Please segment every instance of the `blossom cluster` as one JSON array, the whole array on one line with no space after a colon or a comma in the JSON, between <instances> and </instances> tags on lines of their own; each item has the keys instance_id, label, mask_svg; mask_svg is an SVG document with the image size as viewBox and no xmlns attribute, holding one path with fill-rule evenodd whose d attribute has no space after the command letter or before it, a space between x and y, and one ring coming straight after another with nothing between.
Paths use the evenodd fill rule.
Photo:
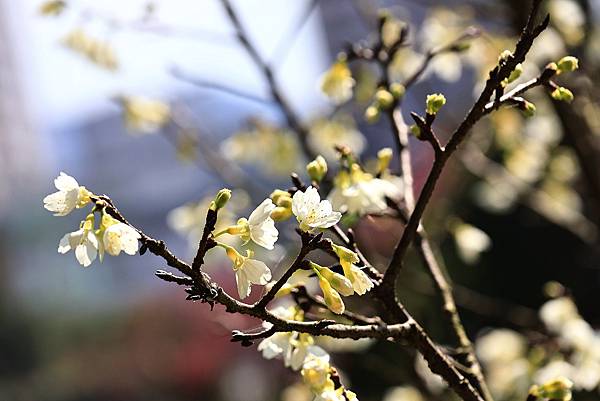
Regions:
<instances>
[{"instance_id":1,"label":"blossom cluster","mask_svg":"<svg viewBox=\"0 0 600 401\"><path fill-rule=\"evenodd\" d=\"M278 332L263 340L259 344L258 349L265 359L282 358L285 366L295 371L300 370L304 382L310 389L315 396L314 401L358 401L357 395L340 384L336 369L330 364L331 360L330 355L321 347L315 344L315 338L307 333L287 332ZM284 320L304 321L304 312L297 306L285 307L279 306L271 312Z\"/></svg>"},{"instance_id":2,"label":"blossom cluster","mask_svg":"<svg viewBox=\"0 0 600 401\"><path fill-rule=\"evenodd\" d=\"M240 238L243 246L252 243L267 250L273 250L280 235L275 223L295 217L300 231L312 236L337 224L343 214L334 210L330 200L322 200L316 187L310 186L304 190L287 191L277 190L264 200L246 217L239 218L235 224L223 227L217 232L212 233L212 240L217 248L222 248L233 265L239 298L243 299L249 296L253 285L268 285L273 277L270 268L262 261L254 258L254 250L246 249L244 253L234 246L219 240L221 236L227 235ZM58 216L66 216L75 209L94 203L92 210L81 223L79 230L67 234L61 239L58 251L63 254L73 249L80 264L87 267L98 257L102 260L105 252L117 256L122 251L132 256L137 252L141 234L134 228L112 215L105 200L95 195L79 184L73 177L61 173L54 183L58 191L44 198L44 207ZM286 365L295 370L300 370L305 381L313 391L317 401L347 401L356 400L354 393L336 384L332 378L337 372L329 365L330 357L323 349L314 344L314 338L306 333L277 333L262 342L259 349L267 359L282 355ZM309 268L316 276L323 295L324 304L335 314L344 314L345 306L341 296L363 295L375 286L366 273L358 266L359 260L357 253L343 246L331 242L331 250L338 258L342 273L335 272L330 268L308 260ZM215 215L226 207L232 195L229 189L220 190L207 207ZM292 320L303 320L303 312L297 307L285 309L280 308L272 312L282 318ZM326 170L324 161L319 165Z\"/></svg>"},{"instance_id":3,"label":"blossom cluster","mask_svg":"<svg viewBox=\"0 0 600 401\"><path fill-rule=\"evenodd\" d=\"M581 317L573 300L565 295L546 302L540 309L539 316L550 336L546 341L531 342L524 335L508 329L495 329L480 337L476 342L477 353L486 370L489 385L496 399L507 400L525 396L533 384L537 386L533 388L534 392L555 387L561 383L578 391L592 391L600 387L600 335Z\"/></svg>"},{"instance_id":4,"label":"blossom cluster","mask_svg":"<svg viewBox=\"0 0 600 401\"><path fill-rule=\"evenodd\" d=\"M141 237L139 233L129 225L119 221L107 213L105 208L96 205L81 223L79 229L63 236L59 243L58 252L63 254L73 250L78 262L85 267L89 266L98 256L102 262L105 252L116 257L122 251L132 256L138 251L138 242ZM95 195L82 186L72 177L62 172L54 181L55 186L58 191L47 196L43 200L44 206L47 210L54 212L55 216L66 216L77 208L82 208L91 203L91 198ZM100 225L96 228L96 214L100 214Z\"/></svg>"}]
</instances>

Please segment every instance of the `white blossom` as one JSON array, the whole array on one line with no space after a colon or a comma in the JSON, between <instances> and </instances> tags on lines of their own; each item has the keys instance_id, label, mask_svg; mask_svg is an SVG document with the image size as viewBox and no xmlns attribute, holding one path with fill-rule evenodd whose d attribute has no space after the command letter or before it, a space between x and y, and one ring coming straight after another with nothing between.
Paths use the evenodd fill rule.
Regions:
<instances>
[{"instance_id":1,"label":"white blossom","mask_svg":"<svg viewBox=\"0 0 600 401\"><path fill-rule=\"evenodd\" d=\"M321 228L328 228L336 224L341 218L341 213L333 210L331 203L327 200L321 200L320 196L316 188L310 186L305 192L297 191L292 198L292 210L300 225L301 230L307 232L313 232Z\"/></svg>"},{"instance_id":2,"label":"white blossom","mask_svg":"<svg viewBox=\"0 0 600 401\"><path fill-rule=\"evenodd\" d=\"M61 171L59 175L54 181L55 186L59 191L46 196L43 200L44 206L47 210L54 212L54 216L64 216L68 214L77 207L81 207L89 202L89 196L92 194L82 186L79 186L78 182L72 177Z\"/></svg>"},{"instance_id":3,"label":"white blossom","mask_svg":"<svg viewBox=\"0 0 600 401\"><path fill-rule=\"evenodd\" d=\"M351 149L355 155L360 155L363 151L366 145L366 141L364 135L360 132L351 116L342 115L344 116L337 116L332 119L319 119L310 125L308 140L310 147L323 156L327 161L331 162L336 161L339 153L335 150L335 146L346 146Z\"/></svg>"},{"instance_id":4,"label":"white blossom","mask_svg":"<svg viewBox=\"0 0 600 401\"><path fill-rule=\"evenodd\" d=\"M459 255L466 263L471 264L477 263L480 257L480 254L490 248L492 243L490 237L483 231L469 224L461 223L454 228L453 232Z\"/></svg>"},{"instance_id":5,"label":"white blossom","mask_svg":"<svg viewBox=\"0 0 600 401\"><path fill-rule=\"evenodd\" d=\"M323 351L323 353L310 353L304 362L301 372L305 383L315 392L320 392L326 388L330 382L330 374L331 368L329 355Z\"/></svg>"},{"instance_id":6,"label":"white blossom","mask_svg":"<svg viewBox=\"0 0 600 401\"><path fill-rule=\"evenodd\" d=\"M116 256L122 251L130 255L136 254L138 247L138 240L142 237L135 229L128 225L121 222L115 222L107 227L104 232L102 241L103 249L111 255Z\"/></svg>"},{"instance_id":7,"label":"white blossom","mask_svg":"<svg viewBox=\"0 0 600 401\"><path fill-rule=\"evenodd\" d=\"M486 364L505 364L525 356L526 350L526 339L521 335L513 330L505 329L495 329L477 339L476 344L476 352L481 361Z\"/></svg>"},{"instance_id":8,"label":"white blossom","mask_svg":"<svg viewBox=\"0 0 600 401\"><path fill-rule=\"evenodd\" d=\"M329 389L319 394L315 397L314 401L347 401L346 397L344 395L343 391L336 390L332 389Z\"/></svg>"},{"instance_id":9,"label":"white blossom","mask_svg":"<svg viewBox=\"0 0 600 401\"><path fill-rule=\"evenodd\" d=\"M226 249L228 257L232 260L235 273L238 292L241 299L246 298L251 292L251 285L253 284L266 285L272 278L271 272L264 262L258 260L252 259L253 252L247 249L247 257L240 254L232 247L223 244L222 246Z\"/></svg>"},{"instance_id":10,"label":"white blossom","mask_svg":"<svg viewBox=\"0 0 600 401\"><path fill-rule=\"evenodd\" d=\"M298 333L290 332L277 332L261 341L257 348L262 354L265 359L272 359L281 356L291 355L291 343L292 337ZM298 316L301 320L303 316L301 311L299 312L297 307L287 307L279 306L270 311L272 314L284 320L297 320ZM263 326L268 329L272 327L272 323L264 322Z\"/></svg>"},{"instance_id":11,"label":"white blossom","mask_svg":"<svg viewBox=\"0 0 600 401\"><path fill-rule=\"evenodd\" d=\"M540 309L539 314L542 321L550 330L557 333L561 331L564 326L571 320L579 319L580 317L576 306L572 299L568 297L562 297L553 299L545 303Z\"/></svg>"},{"instance_id":12,"label":"white blossom","mask_svg":"<svg viewBox=\"0 0 600 401\"><path fill-rule=\"evenodd\" d=\"M89 266L97 257L99 244L96 236L92 230L84 228L82 228L74 232L68 233L62 237L59 243L58 252L64 254L73 249L75 250L75 256L79 263L85 267Z\"/></svg>"},{"instance_id":13,"label":"white blossom","mask_svg":"<svg viewBox=\"0 0 600 401\"><path fill-rule=\"evenodd\" d=\"M296 371L300 369L308 358L324 358L330 360L327 352L318 346L314 345L314 338L310 335L305 333L289 332L278 332L263 340L258 346L258 349L266 359L272 359L278 357L282 357L285 367L289 367ZM303 320L303 313L299 308L295 307L278 307L271 311L276 316L285 320ZM273 327L269 322L262 325L267 328Z\"/></svg>"},{"instance_id":14,"label":"white blossom","mask_svg":"<svg viewBox=\"0 0 600 401\"><path fill-rule=\"evenodd\" d=\"M291 337L295 334L291 332L278 332L262 340L258 345L257 350L262 353L262 356L266 359L272 359L280 356L291 355Z\"/></svg>"},{"instance_id":15,"label":"white blossom","mask_svg":"<svg viewBox=\"0 0 600 401\"><path fill-rule=\"evenodd\" d=\"M351 213L360 215L380 213L387 209L386 197L393 199L400 199L402 196L401 188L396 180L393 182L385 179L375 178L370 174L363 171L357 164L352 166L351 171L341 171L336 177L334 181L334 187L328 197L334 208Z\"/></svg>"},{"instance_id":16,"label":"white blossom","mask_svg":"<svg viewBox=\"0 0 600 401\"><path fill-rule=\"evenodd\" d=\"M367 274L355 264L359 261L358 255L354 252L344 247L333 244L333 249L340 259L340 263L343 269L345 276L349 279L352 284L353 290L359 295L363 295L374 287L374 284Z\"/></svg>"},{"instance_id":17,"label":"white blossom","mask_svg":"<svg viewBox=\"0 0 600 401\"><path fill-rule=\"evenodd\" d=\"M244 241L248 241L251 240L257 244L269 250L273 249L274 245L278 238L278 231L275 225L274 220L270 217L270 213L274 210L276 206L271 199L267 198L252 212L247 220L243 218L238 221L238 225L241 229L241 236Z\"/></svg>"}]
</instances>

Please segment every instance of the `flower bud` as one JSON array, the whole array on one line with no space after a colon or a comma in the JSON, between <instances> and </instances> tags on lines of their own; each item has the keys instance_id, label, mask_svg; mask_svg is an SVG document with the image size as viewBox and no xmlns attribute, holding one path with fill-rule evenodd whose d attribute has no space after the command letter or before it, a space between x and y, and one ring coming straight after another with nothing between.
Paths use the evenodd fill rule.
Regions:
<instances>
[{"instance_id":1,"label":"flower bud","mask_svg":"<svg viewBox=\"0 0 600 401\"><path fill-rule=\"evenodd\" d=\"M327 172L328 168L326 160L319 154L314 160L307 164L306 170L310 178L314 181L319 182L323 179Z\"/></svg>"},{"instance_id":2,"label":"flower bud","mask_svg":"<svg viewBox=\"0 0 600 401\"><path fill-rule=\"evenodd\" d=\"M270 216L273 220L278 222L287 220L292 216L292 212L291 208L281 207L277 207L271 212Z\"/></svg>"},{"instance_id":3,"label":"flower bud","mask_svg":"<svg viewBox=\"0 0 600 401\"><path fill-rule=\"evenodd\" d=\"M530 394L531 394L539 398L561 401L570 401L572 398L572 391L573 383L568 379L564 377L560 377L550 381L538 386L538 385L533 386L530 390Z\"/></svg>"},{"instance_id":4,"label":"flower bud","mask_svg":"<svg viewBox=\"0 0 600 401\"><path fill-rule=\"evenodd\" d=\"M371 104L373 105L368 106L365 112L364 116L367 122L369 123L373 123L377 122L380 116L380 112L379 108L375 105Z\"/></svg>"},{"instance_id":5,"label":"flower bud","mask_svg":"<svg viewBox=\"0 0 600 401\"><path fill-rule=\"evenodd\" d=\"M323 297L326 304L329 309L334 313L339 314L343 314L345 310L345 306L343 301L339 293L334 289L332 287L328 280L321 276L319 278L319 284L323 293Z\"/></svg>"},{"instance_id":6,"label":"flower bud","mask_svg":"<svg viewBox=\"0 0 600 401\"><path fill-rule=\"evenodd\" d=\"M87 231L93 230L95 222L95 217L93 213L91 213L87 215L85 220L81 223L81 228ZM111 219L113 218L109 216Z\"/></svg>"},{"instance_id":7,"label":"flower bud","mask_svg":"<svg viewBox=\"0 0 600 401\"><path fill-rule=\"evenodd\" d=\"M211 205L211 209L215 211L224 208L227 203L231 197L231 190L226 188L221 189L218 193L217 191L217 196L215 196L215 199ZM214 209L213 207L214 204Z\"/></svg>"},{"instance_id":8,"label":"flower bud","mask_svg":"<svg viewBox=\"0 0 600 401\"><path fill-rule=\"evenodd\" d=\"M536 110L536 106L532 103L528 101L524 101L520 107L521 110L526 117L531 117L535 114Z\"/></svg>"},{"instance_id":9,"label":"flower bud","mask_svg":"<svg viewBox=\"0 0 600 401\"><path fill-rule=\"evenodd\" d=\"M348 296L353 295L354 291L351 281L344 276L338 273L334 272L330 269L311 262L311 267L319 272L319 273L324 279L328 281L332 288L339 292L342 296Z\"/></svg>"},{"instance_id":10,"label":"flower bud","mask_svg":"<svg viewBox=\"0 0 600 401\"><path fill-rule=\"evenodd\" d=\"M558 67L556 63L555 62L551 62L547 64L545 68L547 70L552 70L556 72L558 71Z\"/></svg>"},{"instance_id":11,"label":"flower bud","mask_svg":"<svg viewBox=\"0 0 600 401\"><path fill-rule=\"evenodd\" d=\"M219 191L210 205L210 209L214 211L217 211L225 206L228 201L230 200L231 196L231 190L224 188Z\"/></svg>"},{"instance_id":12,"label":"flower bud","mask_svg":"<svg viewBox=\"0 0 600 401\"><path fill-rule=\"evenodd\" d=\"M397 99L401 99L404 95L406 90L404 86L401 84L396 82L391 84L390 83L389 89L392 95Z\"/></svg>"},{"instance_id":13,"label":"flower bud","mask_svg":"<svg viewBox=\"0 0 600 401\"><path fill-rule=\"evenodd\" d=\"M291 209L292 205L293 202L291 197L287 196L288 197L280 197L277 202L276 205L284 208Z\"/></svg>"},{"instance_id":14,"label":"flower bud","mask_svg":"<svg viewBox=\"0 0 600 401\"><path fill-rule=\"evenodd\" d=\"M388 147L380 149L377 153L377 156L378 170L380 173L386 170L387 170L388 167L393 156L393 152L391 148Z\"/></svg>"},{"instance_id":15,"label":"flower bud","mask_svg":"<svg viewBox=\"0 0 600 401\"><path fill-rule=\"evenodd\" d=\"M394 101L394 96L388 91L384 89L378 89L375 94L375 102L383 109L387 109L392 106L392 105Z\"/></svg>"},{"instance_id":16,"label":"flower bud","mask_svg":"<svg viewBox=\"0 0 600 401\"><path fill-rule=\"evenodd\" d=\"M279 204L278 203L281 198L289 197L290 199L291 197L288 191L277 189L271 193L270 197L275 204Z\"/></svg>"},{"instance_id":17,"label":"flower bud","mask_svg":"<svg viewBox=\"0 0 600 401\"><path fill-rule=\"evenodd\" d=\"M557 63L557 68L559 73L571 72L577 69L578 69L578 60L576 57L572 56L567 56L560 59Z\"/></svg>"},{"instance_id":18,"label":"flower bud","mask_svg":"<svg viewBox=\"0 0 600 401\"><path fill-rule=\"evenodd\" d=\"M340 259L342 261L347 261L351 263L355 263L359 261L359 258L356 252L354 252L349 249L345 247L334 244L332 244L332 246L333 250Z\"/></svg>"},{"instance_id":19,"label":"flower bud","mask_svg":"<svg viewBox=\"0 0 600 401\"><path fill-rule=\"evenodd\" d=\"M563 101L570 103L569 102L573 101L574 97L573 93L568 89L563 87L557 87L551 94L552 98L556 100Z\"/></svg>"},{"instance_id":20,"label":"flower bud","mask_svg":"<svg viewBox=\"0 0 600 401\"><path fill-rule=\"evenodd\" d=\"M421 135L421 131L417 124L412 124L409 128L409 132L414 136L419 139Z\"/></svg>"},{"instance_id":21,"label":"flower bud","mask_svg":"<svg viewBox=\"0 0 600 401\"><path fill-rule=\"evenodd\" d=\"M511 83L518 79L522 74L523 72L523 68L520 62L519 65L518 63L513 71L512 71L507 79L507 83Z\"/></svg>"},{"instance_id":22,"label":"flower bud","mask_svg":"<svg viewBox=\"0 0 600 401\"><path fill-rule=\"evenodd\" d=\"M426 99L426 110L427 114L434 115L445 105L446 99L443 94L429 94Z\"/></svg>"}]
</instances>

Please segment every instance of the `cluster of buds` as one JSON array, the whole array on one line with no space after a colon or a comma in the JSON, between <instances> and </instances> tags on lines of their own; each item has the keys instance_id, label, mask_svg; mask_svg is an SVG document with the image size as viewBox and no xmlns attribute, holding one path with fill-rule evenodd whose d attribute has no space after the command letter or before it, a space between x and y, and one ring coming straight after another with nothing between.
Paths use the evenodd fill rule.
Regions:
<instances>
[{"instance_id":1,"label":"cluster of buds","mask_svg":"<svg viewBox=\"0 0 600 401\"><path fill-rule=\"evenodd\" d=\"M295 371L300 370L304 382L315 396L315 401L357 401L356 395L341 384L336 370L331 364L330 355L322 348L315 344L315 339L310 334L293 332L278 332L265 339L258 345L258 349L266 359L282 358L285 366ZM271 310L273 314L285 320L298 321L304 321L304 313L298 306L286 307L280 307ZM270 327L269 323L264 325L266 329Z\"/></svg>"},{"instance_id":2,"label":"cluster of buds","mask_svg":"<svg viewBox=\"0 0 600 401\"><path fill-rule=\"evenodd\" d=\"M271 213L271 218L276 221L284 221L289 219L293 215L292 210L292 198L289 192L283 190L277 189L271 193L270 198L276 206Z\"/></svg>"},{"instance_id":3,"label":"cluster of buds","mask_svg":"<svg viewBox=\"0 0 600 401\"><path fill-rule=\"evenodd\" d=\"M404 96L405 88L401 83L392 83L387 88L381 87L376 90L372 103L366 108L364 115L367 122L372 123L377 122L381 114L381 112L392 108L396 102Z\"/></svg>"},{"instance_id":4,"label":"cluster of buds","mask_svg":"<svg viewBox=\"0 0 600 401\"><path fill-rule=\"evenodd\" d=\"M558 61L549 63L545 68L541 76L541 80L548 80L554 76L575 71L579 68L579 63L577 58L573 56L565 56ZM563 101L569 103L575 99L572 91L567 88L557 85L550 81L548 87L552 88L551 97L558 101ZM535 114L536 109L534 104L525 100L523 100L518 106L525 116L529 117Z\"/></svg>"},{"instance_id":5,"label":"cluster of buds","mask_svg":"<svg viewBox=\"0 0 600 401\"><path fill-rule=\"evenodd\" d=\"M560 376L559 378L552 380L541 385L535 385L529 390L529 394L534 397L540 399L546 399L556 401L570 401L572 398L572 391L573 383L568 379Z\"/></svg>"},{"instance_id":6,"label":"cluster of buds","mask_svg":"<svg viewBox=\"0 0 600 401\"><path fill-rule=\"evenodd\" d=\"M439 94L431 94L427 96L426 101L426 113L429 115L436 115L439 111L446 103L446 99L443 94L437 93Z\"/></svg>"}]
</instances>

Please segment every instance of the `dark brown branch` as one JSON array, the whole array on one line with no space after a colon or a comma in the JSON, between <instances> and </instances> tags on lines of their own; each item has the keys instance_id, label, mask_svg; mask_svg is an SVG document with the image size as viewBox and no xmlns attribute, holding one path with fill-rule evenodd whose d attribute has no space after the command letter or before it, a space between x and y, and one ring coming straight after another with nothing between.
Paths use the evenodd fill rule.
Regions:
<instances>
[{"instance_id":1,"label":"dark brown branch","mask_svg":"<svg viewBox=\"0 0 600 401\"><path fill-rule=\"evenodd\" d=\"M247 333L237 330L233 330L232 335L231 342L240 342L242 346L246 347L252 345L255 340L261 339L269 337L278 331L273 327L254 333Z\"/></svg>"},{"instance_id":2,"label":"dark brown branch","mask_svg":"<svg viewBox=\"0 0 600 401\"><path fill-rule=\"evenodd\" d=\"M480 31L474 27L469 27L464 33L454 40L447 44L440 47L429 50L426 54L424 59L418 69L404 80L403 86L407 89L416 83L430 65L433 60L438 56L446 53L450 53L460 51L460 46L467 40L474 39L480 35Z\"/></svg>"},{"instance_id":3,"label":"dark brown branch","mask_svg":"<svg viewBox=\"0 0 600 401\"><path fill-rule=\"evenodd\" d=\"M299 306L303 308L310 309L310 307L314 306L328 310L328 307L321 297L310 295L304 286L297 286L292 292L294 299ZM341 316L346 318L356 324L373 324L382 325L383 321L378 317L369 317L346 310Z\"/></svg>"},{"instance_id":4,"label":"dark brown branch","mask_svg":"<svg viewBox=\"0 0 600 401\"><path fill-rule=\"evenodd\" d=\"M524 61L526 55L532 45L534 40L546 27L549 21L549 16L540 24L535 25L535 19L541 0L535 0L528 22L516 46L514 53L492 70L484 88L481 94L465 118L453 134L445 149L436 158L402 236L395 250L384 277L383 284L392 292L396 278L402 266L402 260L419 227L421 218L431 197L447 161L466 137L471 129L485 114L485 107L491 97L501 86L501 82L508 77L518 64Z\"/></svg>"},{"instance_id":5,"label":"dark brown branch","mask_svg":"<svg viewBox=\"0 0 600 401\"><path fill-rule=\"evenodd\" d=\"M313 243L314 238L310 238L307 234L301 232L302 242L302 246L293 263L275 283L265 295L253 306L258 309L264 309L275 297L277 293L291 277L301 266L304 259L309 252L313 250L314 242Z\"/></svg>"},{"instance_id":6,"label":"dark brown branch","mask_svg":"<svg viewBox=\"0 0 600 401\"><path fill-rule=\"evenodd\" d=\"M472 381L479 389L482 395L485 400L494 400L485 382L481 366L476 356L474 348L466 332L454 300L453 291L452 286L449 279L445 276L436 259L430 244L423 230L419 231L415 239L415 246L431 277L443 300L443 310L452 325L453 332L460 347L465 354L466 363L471 373Z\"/></svg>"},{"instance_id":7,"label":"dark brown branch","mask_svg":"<svg viewBox=\"0 0 600 401\"><path fill-rule=\"evenodd\" d=\"M199 271L201 267L204 263L204 257L207 251L216 245L216 243L212 237L212 232L214 231L218 216L217 211L209 208L207 212L205 223L202 236L198 246L197 252L192 264L192 269L195 271Z\"/></svg>"},{"instance_id":8,"label":"dark brown branch","mask_svg":"<svg viewBox=\"0 0 600 401\"><path fill-rule=\"evenodd\" d=\"M223 305L227 313L238 313L254 317L272 324L275 332L288 332L293 331L310 334L315 336L324 335L336 338L373 338L396 341L407 341L418 348L430 365L432 371L443 376L459 395L468 401L482 401L477 392L455 367L452 362L433 342L402 306L396 302L386 303L391 313L402 323L386 324L351 325L334 323L328 320L307 322L289 321L280 318L264 308L259 308L236 300L229 295L211 279L209 275L200 270L194 270L191 266L177 258L169 251L164 242L156 240L146 235L141 230L135 229L140 233L142 248L146 249L165 260L167 264L175 268L192 279L195 285L187 292L203 301ZM95 196L91 198L96 206L105 208L106 212L118 220L133 227L115 207L110 198L103 196ZM390 295L383 294L381 301L385 304Z\"/></svg>"},{"instance_id":9,"label":"dark brown branch","mask_svg":"<svg viewBox=\"0 0 600 401\"><path fill-rule=\"evenodd\" d=\"M157 270L155 273L156 276L161 279L167 282L171 282L175 283L179 285L189 286L193 285L193 281L190 277L185 277L177 276L169 272L162 270Z\"/></svg>"},{"instance_id":10,"label":"dark brown branch","mask_svg":"<svg viewBox=\"0 0 600 401\"><path fill-rule=\"evenodd\" d=\"M420 139L426 141L430 143L437 158L443 151L443 150L439 141L433 130L432 125L433 119L435 116L429 114L427 120L422 117L416 113L411 112L411 116L420 130Z\"/></svg>"}]
</instances>

